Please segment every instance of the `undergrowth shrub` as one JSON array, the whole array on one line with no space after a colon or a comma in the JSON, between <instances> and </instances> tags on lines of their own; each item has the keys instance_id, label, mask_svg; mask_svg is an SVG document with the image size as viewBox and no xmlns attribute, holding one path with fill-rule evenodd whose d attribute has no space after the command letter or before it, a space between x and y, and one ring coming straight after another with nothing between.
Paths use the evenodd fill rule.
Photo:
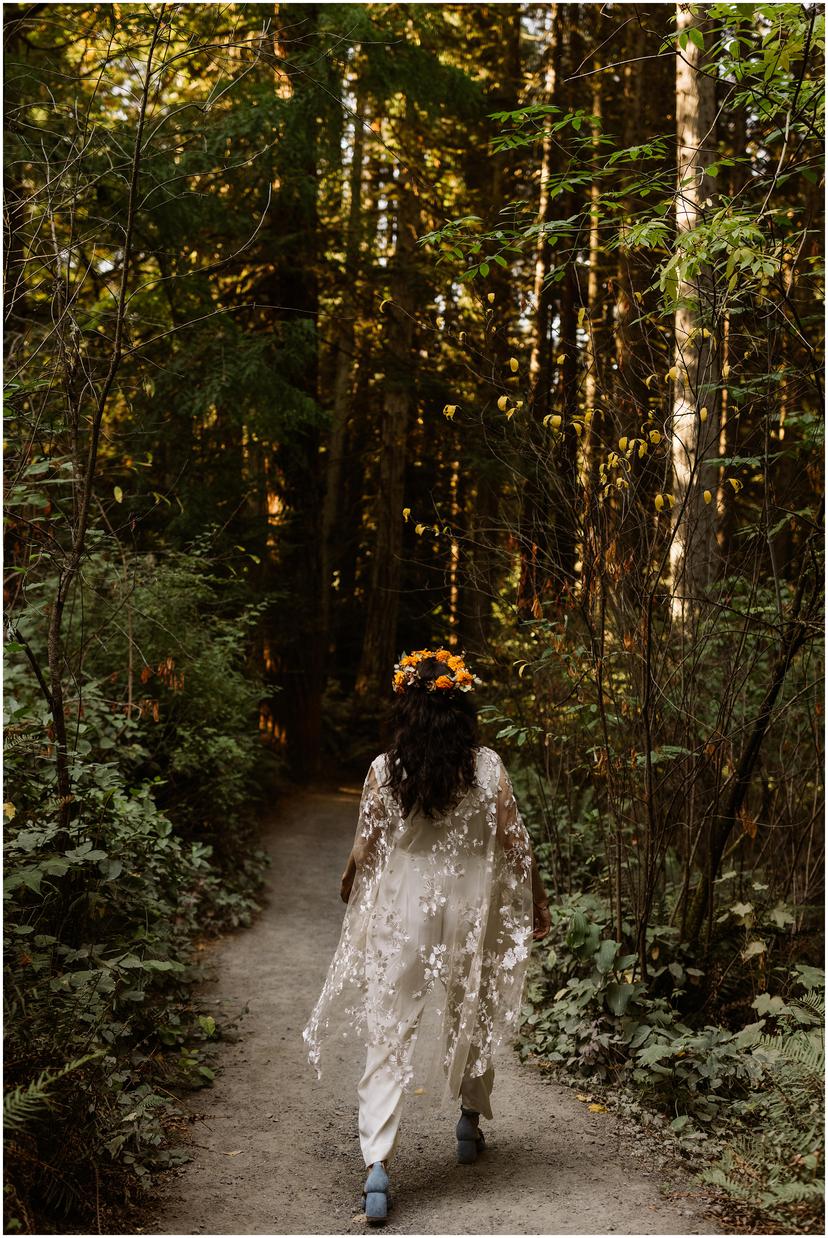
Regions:
<instances>
[{"instance_id":1,"label":"undergrowth shrub","mask_svg":"<svg viewBox=\"0 0 828 1238\"><path fill-rule=\"evenodd\" d=\"M210 1085L212 1046L224 1030L193 1006L192 985L204 976L195 946L200 938L250 922L268 856L256 845L252 808L272 776L272 756L258 741L255 711L261 688L246 661L247 635L263 603L253 604L200 553L141 558L125 578L103 551L89 563L83 611L87 648L82 691L66 703L73 737L71 806L67 824L56 791L50 721L28 663L16 642L9 643L6 679L5 882L5 1233L57 1227L94 1232L107 1224L107 1200L132 1201L151 1172L187 1157L173 1139L177 1091Z\"/></svg>"}]
</instances>

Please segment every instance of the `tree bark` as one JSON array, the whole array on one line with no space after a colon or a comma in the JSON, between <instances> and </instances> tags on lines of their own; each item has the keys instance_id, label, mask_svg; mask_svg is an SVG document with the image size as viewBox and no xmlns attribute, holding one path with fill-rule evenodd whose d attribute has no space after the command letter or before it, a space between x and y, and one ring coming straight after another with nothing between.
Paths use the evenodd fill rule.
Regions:
<instances>
[{"instance_id":1,"label":"tree bark","mask_svg":"<svg viewBox=\"0 0 828 1238\"><path fill-rule=\"evenodd\" d=\"M683 622L715 578L718 558L714 501L704 501L704 490L715 494L717 478L715 468L704 461L719 450L719 354L715 334L717 316L711 270L705 267L692 279L680 277L676 291L674 364L679 376L675 377L672 419L672 454L674 485L673 536L670 551L672 608L674 617ZM676 219L679 241L702 221L707 199L715 192L707 169L716 156L715 113L715 70L702 50L689 38L684 48L677 47L676 62L677 187ZM677 32L699 30L709 47L712 36L709 22L696 6L677 5Z\"/></svg>"},{"instance_id":2,"label":"tree bark","mask_svg":"<svg viewBox=\"0 0 828 1238\"><path fill-rule=\"evenodd\" d=\"M399 168L396 187L397 198L396 241L390 272L390 298L383 311L386 320L385 379L379 452L379 483L375 511L376 528L364 640L355 690L357 696L379 695L389 682L396 655L396 635L399 606L407 434L415 393L413 350L415 314L417 310L416 243L420 217L419 204L408 167Z\"/></svg>"}]
</instances>

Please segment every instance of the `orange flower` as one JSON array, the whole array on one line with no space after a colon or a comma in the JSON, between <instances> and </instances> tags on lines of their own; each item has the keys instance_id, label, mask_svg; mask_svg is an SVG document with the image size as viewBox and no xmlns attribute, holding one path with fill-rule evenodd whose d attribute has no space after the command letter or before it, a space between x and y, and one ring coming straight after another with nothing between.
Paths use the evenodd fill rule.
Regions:
<instances>
[{"instance_id":1,"label":"orange flower","mask_svg":"<svg viewBox=\"0 0 828 1238\"><path fill-rule=\"evenodd\" d=\"M464 668L463 658L458 655L452 655L447 659L447 663L450 669L455 672Z\"/></svg>"},{"instance_id":2,"label":"orange flower","mask_svg":"<svg viewBox=\"0 0 828 1238\"><path fill-rule=\"evenodd\" d=\"M436 651L434 656L441 662L448 662L452 656L449 650L441 648Z\"/></svg>"},{"instance_id":3,"label":"orange flower","mask_svg":"<svg viewBox=\"0 0 828 1238\"><path fill-rule=\"evenodd\" d=\"M395 689L401 687L405 682L405 674L401 671L397 671L394 676L394 685Z\"/></svg>"},{"instance_id":4,"label":"orange flower","mask_svg":"<svg viewBox=\"0 0 828 1238\"><path fill-rule=\"evenodd\" d=\"M454 686L451 677L444 675L440 675L435 681L435 689L450 689Z\"/></svg>"},{"instance_id":5,"label":"orange flower","mask_svg":"<svg viewBox=\"0 0 828 1238\"><path fill-rule=\"evenodd\" d=\"M459 684L473 683L473 678L470 672L469 672L464 668L462 669L458 669L455 675L455 681Z\"/></svg>"},{"instance_id":6,"label":"orange flower","mask_svg":"<svg viewBox=\"0 0 828 1238\"><path fill-rule=\"evenodd\" d=\"M411 666L416 665L417 660L414 656L410 655L406 655L401 659L400 666Z\"/></svg>"}]
</instances>

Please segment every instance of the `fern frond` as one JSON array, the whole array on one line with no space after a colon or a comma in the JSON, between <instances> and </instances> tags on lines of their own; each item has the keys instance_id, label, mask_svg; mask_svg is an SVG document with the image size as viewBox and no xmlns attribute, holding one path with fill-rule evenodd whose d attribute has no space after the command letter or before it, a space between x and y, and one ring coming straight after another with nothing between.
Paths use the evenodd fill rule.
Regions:
<instances>
[{"instance_id":1,"label":"fern frond","mask_svg":"<svg viewBox=\"0 0 828 1238\"><path fill-rule=\"evenodd\" d=\"M26 1086L17 1086L5 1094L3 1106L4 1137L23 1130L35 1120L50 1103L50 1090L57 1081L89 1062L101 1056L105 1050L99 1050L68 1063L58 1069L46 1069Z\"/></svg>"}]
</instances>

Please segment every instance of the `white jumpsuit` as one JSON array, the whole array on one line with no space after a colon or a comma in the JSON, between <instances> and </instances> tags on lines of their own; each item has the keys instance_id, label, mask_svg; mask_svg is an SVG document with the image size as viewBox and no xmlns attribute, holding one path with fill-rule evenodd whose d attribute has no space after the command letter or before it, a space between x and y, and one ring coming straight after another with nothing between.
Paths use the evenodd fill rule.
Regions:
<instances>
[{"instance_id":1,"label":"white jumpsuit","mask_svg":"<svg viewBox=\"0 0 828 1238\"><path fill-rule=\"evenodd\" d=\"M504 764L492 748L477 749L475 784L449 815L434 821L414 811L405 818L386 786L387 758L383 753L372 762L364 783L353 851L356 872L338 943L321 993L303 1033L310 1061L321 1076L321 1047L332 1034L361 1039L366 1045L366 1065L359 1087L359 1134L365 1164L390 1158L395 1150L404 1093L417 1092L438 1103L461 1101L490 1119L494 1052L506 1036L516 1035L532 931L531 847Z\"/></svg>"}]
</instances>

